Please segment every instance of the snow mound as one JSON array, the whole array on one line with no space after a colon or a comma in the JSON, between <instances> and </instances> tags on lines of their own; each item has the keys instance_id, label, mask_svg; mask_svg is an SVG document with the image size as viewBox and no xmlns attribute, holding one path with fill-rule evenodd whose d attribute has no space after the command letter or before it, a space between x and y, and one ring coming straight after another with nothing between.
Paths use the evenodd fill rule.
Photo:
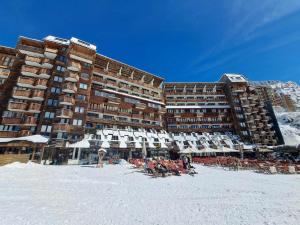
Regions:
<instances>
[{"instance_id":1,"label":"snow mound","mask_svg":"<svg viewBox=\"0 0 300 225\"><path fill-rule=\"evenodd\" d=\"M122 159L121 158L119 164L122 165L129 165L129 164L126 160Z\"/></svg>"},{"instance_id":2,"label":"snow mound","mask_svg":"<svg viewBox=\"0 0 300 225\"><path fill-rule=\"evenodd\" d=\"M42 166L41 165L30 161L26 163L16 162L15 162L8 164L7 164L1 167L10 168L24 169L23 168Z\"/></svg>"}]
</instances>

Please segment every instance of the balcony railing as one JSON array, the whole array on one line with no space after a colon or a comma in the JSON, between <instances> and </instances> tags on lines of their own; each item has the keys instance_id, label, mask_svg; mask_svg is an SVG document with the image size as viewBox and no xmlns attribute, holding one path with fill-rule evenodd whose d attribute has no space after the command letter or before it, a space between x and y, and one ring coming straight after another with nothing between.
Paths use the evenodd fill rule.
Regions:
<instances>
[{"instance_id":1,"label":"balcony railing","mask_svg":"<svg viewBox=\"0 0 300 225\"><path fill-rule=\"evenodd\" d=\"M35 117L29 116L27 117L26 118L23 123L23 125L28 125L29 126L36 125L37 119Z\"/></svg>"},{"instance_id":2,"label":"balcony railing","mask_svg":"<svg viewBox=\"0 0 300 225\"><path fill-rule=\"evenodd\" d=\"M21 118L17 118L13 117L11 118L7 117L3 117L2 120L2 124L12 125L16 125L21 123Z\"/></svg>"},{"instance_id":3,"label":"balcony railing","mask_svg":"<svg viewBox=\"0 0 300 225\"><path fill-rule=\"evenodd\" d=\"M65 83L63 86L63 90L61 91L68 93L73 93L77 92L77 88L75 84L71 83Z\"/></svg>"},{"instance_id":4,"label":"balcony railing","mask_svg":"<svg viewBox=\"0 0 300 225\"><path fill-rule=\"evenodd\" d=\"M74 105L75 103L75 99L73 97L69 96L60 96L59 98L60 104L65 105Z\"/></svg>"},{"instance_id":5,"label":"balcony railing","mask_svg":"<svg viewBox=\"0 0 300 225\"><path fill-rule=\"evenodd\" d=\"M69 60L68 63L67 69L70 70L77 72L80 70L81 70L81 64L77 62Z\"/></svg>"},{"instance_id":6,"label":"balcony railing","mask_svg":"<svg viewBox=\"0 0 300 225\"><path fill-rule=\"evenodd\" d=\"M13 97L22 98L29 98L31 93L31 91L29 90L14 90L13 93Z\"/></svg>"},{"instance_id":7,"label":"balcony railing","mask_svg":"<svg viewBox=\"0 0 300 225\"><path fill-rule=\"evenodd\" d=\"M9 102L8 107L9 110L14 111L25 111L27 107L27 103L19 102Z\"/></svg>"},{"instance_id":8,"label":"balcony railing","mask_svg":"<svg viewBox=\"0 0 300 225\"><path fill-rule=\"evenodd\" d=\"M70 125L68 124L55 123L57 124L53 124L53 131L56 132L69 132L70 130Z\"/></svg>"},{"instance_id":9,"label":"balcony railing","mask_svg":"<svg viewBox=\"0 0 300 225\"><path fill-rule=\"evenodd\" d=\"M57 55L58 50L57 49L49 48L51 47L46 47L45 49L45 53L44 54L47 58L54 59Z\"/></svg>"},{"instance_id":10,"label":"balcony railing","mask_svg":"<svg viewBox=\"0 0 300 225\"><path fill-rule=\"evenodd\" d=\"M47 88L47 83L48 81L44 79L38 79L37 81L36 79L35 86L45 89L43 88Z\"/></svg>"},{"instance_id":11,"label":"balcony railing","mask_svg":"<svg viewBox=\"0 0 300 225\"><path fill-rule=\"evenodd\" d=\"M9 76L10 72L10 70L8 69L0 69L0 77L3 78L7 78Z\"/></svg>"},{"instance_id":12,"label":"balcony railing","mask_svg":"<svg viewBox=\"0 0 300 225\"><path fill-rule=\"evenodd\" d=\"M29 87L27 86L31 87L34 83L36 81L32 78L27 78L19 77L18 79L18 83L20 86L24 86Z\"/></svg>"},{"instance_id":13,"label":"balcony railing","mask_svg":"<svg viewBox=\"0 0 300 225\"><path fill-rule=\"evenodd\" d=\"M41 59L36 57L28 56L26 56L25 59L27 61L36 63L40 63L41 61Z\"/></svg>"},{"instance_id":14,"label":"balcony railing","mask_svg":"<svg viewBox=\"0 0 300 225\"><path fill-rule=\"evenodd\" d=\"M19 134L21 137L24 136L28 136L32 135L32 132L28 130L21 130L19 133Z\"/></svg>"},{"instance_id":15,"label":"balcony railing","mask_svg":"<svg viewBox=\"0 0 300 225\"><path fill-rule=\"evenodd\" d=\"M33 112L40 112L41 108L41 104L37 103L30 103L29 108L28 106L28 111Z\"/></svg>"},{"instance_id":16,"label":"balcony railing","mask_svg":"<svg viewBox=\"0 0 300 225\"><path fill-rule=\"evenodd\" d=\"M70 72L66 73L65 80L72 82L78 82L79 78L79 75L76 73L69 71Z\"/></svg>"},{"instance_id":17,"label":"balcony railing","mask_svg":"<svg viewBox=\"0 0 300 225\"><path fill-rule=\"evenodd\" d=\"M0 131L0 137L3 138L8 138L17 137L18 136L18 132L14 131Z\"/></svg>"},{"instance_id":18,"label":"balcony railing","mask_svg":"<svg viewBox=\"0 0 300 225\"><path fill-rule=\"evenodd\" d=\"M73 114L73 111L69 109L59 109L61 110L57 110L56 116L58 117L65 118L72 118Z\"/></svg>"},{"instance_id":19,"label":"balcony railing","mask_svg":"<svg viewBox=\"0 0 300 225\"><path fill-rule=\"evenodd\" d=\"M48 79L51 75L51 71L49 69L43 68L41 69L40 69L39 73L39 77Z\"/></svg>"},{"instance_id":20,"label":"balcony railing","mask_svg":"<svg viewBox=\"0 0 300 225\"><path fill-rule=\"evenodd\" d=\"M43 67L49 69L51 69L53 66L53 61L47 58L45 58L44 60L43 58L42 65Z\"/></svg>"},{"instance_id":21,"label":"balcony railing","mask_svg":"<svg viewBox=\"0 0 300 225\"><path fill-rule=\"evenodd\" d=\"M39 100L43 100L44 98L44 91L38 90L34 90L32 94L32 98L39 99Z\"/></svg>"}]
</instances>

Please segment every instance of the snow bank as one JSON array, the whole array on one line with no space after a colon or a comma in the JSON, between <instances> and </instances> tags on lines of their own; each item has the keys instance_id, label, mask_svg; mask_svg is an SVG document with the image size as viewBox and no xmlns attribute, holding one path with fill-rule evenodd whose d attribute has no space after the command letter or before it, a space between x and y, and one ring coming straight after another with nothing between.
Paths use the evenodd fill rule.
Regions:
<instances>
[{"instance_id":1,"label":"snow bank","mask_svg":"<svg viewBox=\"0 0 300 225\"><path fill-rule=\"evenodd\" d=\"M182 225L211 224L228 224L232 225L239 224L290 224L288 225L299 224L300 216L300 175L266 175L245 171L236 172L204 167L196 165L196 170L200 173L194 177L187 175L179 177L173 176L165 178L151 178L135 170L119 165L105 165L102 169L97 168L73 166L30 166L23 170L13 170L8 167L0 167L0 224L13 225L29 224L33 225L42 224L87 225L85 224L128 225L145 224L149 225L176 224Z\"/></svg>"},{"instance_id":2,"label":"snow bank","mask_svg":"<svg viewBox=\"0 0 300 225\"><path fill-rule=\"evenodd\" d=\"M1 167L4 168L2 167L7 168L13 168L20 169L32 167L37 167L41 166L41 165L30 161L26 163L16 162L15 162L8 164L7 164Z\"/></svg>"}]
</instances>

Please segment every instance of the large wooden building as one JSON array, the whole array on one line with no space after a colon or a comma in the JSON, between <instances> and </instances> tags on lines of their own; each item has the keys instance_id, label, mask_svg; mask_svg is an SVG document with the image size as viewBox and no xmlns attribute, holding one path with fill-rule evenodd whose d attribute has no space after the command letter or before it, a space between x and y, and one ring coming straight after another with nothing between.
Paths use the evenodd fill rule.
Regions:
<instances>
[{"instance_id":1,"label":"large wooden building","mask_svg":"<svg viewBox=\"0 0 300 225\"><path fill-rule=\"evenodd\" d=\"M97 53L96 46L76 38L66 39L49 36L41 40L24 37L19 38L16 48L0 47L0 111L1 115L0 137L17 137L40 134L49 138L51 146L55 148L65 147L67 142L74 143L83 139L86 134L93 134L95 139L101 143L106 140L119 142L123 138L120 131L145 132L139 136L127 137L124 141L128 142L136 139L147 142L147 147L171 146L169 138L165 130L171 133L221 133L236 134L240 136L242 141L264 145L278 145L278 131L274 131L273 122L274 118L270 118L268 109L260 99L258 93L242 75L227 74L223 75L220 81L207 83L163 83L163 78ZM118 135L108 134L106 130L119 131Z\"/></svg>"}]
</instances>

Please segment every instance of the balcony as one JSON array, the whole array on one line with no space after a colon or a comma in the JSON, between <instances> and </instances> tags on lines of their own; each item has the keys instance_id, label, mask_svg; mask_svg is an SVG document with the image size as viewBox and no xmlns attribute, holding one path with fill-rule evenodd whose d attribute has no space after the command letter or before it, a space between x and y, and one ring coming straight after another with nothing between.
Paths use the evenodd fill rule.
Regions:
<instances>
[{"instance_id":1,"label":"balcony","mask_svg":"<svg viewBox=\"0 0 300 225\"><path fill-rule=\"evenodd\" d=\"M17 82L18 86L25 87L27 87L32 88L35 81L34 78L29 78L19 77Z\"/></svg>"},{"instance_id":2,"label":"balcony","mask_svg":"<svg viewBox=\"0 0 300 225\"><path fill-rule=\"evenodd\" d=\"M78 82L79 78L79 75L76 73L69 71L70 72L66 73L65 80L67 81L74 82Z\"/></svg>"},{"instance_id":3,"label":"balcony","mask_svg":"<svg viewBox=\"0 0 300 225\"><path fill-rule=\"evenodd\" d=\"M81 70L81 64L77 62L69 60L68 63L67 69L73 71L77 72Z\"/></svg>"},{"instance_id":4,"label":"balcony","mask_svg":"<svg viewBox=\"0 0 300 225\"><path fill-rule=\"evenodd\" d=\"M57 124L53 124L53 131L56 132L69 132L70 130L70 125L68 124L55 123Z\"/></svg>"},{"instance_id":5,"label":"balcony","mask_svg":"<svg viewBox=\"0 0 300 225\"><path fill-rule=\"evenodd\" d=\"M35 83L35 88L44 89L48 88L47 87L47 85L48 81L44 79L37 79Z\"/></svg>"},{"instance_id":6,"label":"balcony","mask_svg":"<svg viewBox=\"0 0 300 225\"><path fill-rule=\"evenodd\" d=\"M27 103L21 102L9 102L8 106L8 110L13 111L26 111Z\"/></svg>"},{"instance_id":7,"label":"balcony","mask_svg":"<svg viewBox=\"0 0 300 225\"><path fill-rule=\"evenodd\" d=\"M26 65L41 67L41 58L29 56L28 55L25 57L25 61Z\"/></svg>"},{"instance_id":8,"label":"balcony","mask_svg":"<svg viewBox=\"0 0 300 225\"><path fill-rule=\"evenodd\" d=\"M17 125L21 123L21 118L17 118L13 117L11 118L7 117L3 117L2 120L2 124L9 125Z\"/></svg>"},{"instance_id":9,"label":"balcony","mask_svg":"<svg viewBox=\"0 0 300 225\"><path fill-rule=\"evenodd\" d=\"M21 90L15 89L13 92L13 97L15 98L22 99L26 99L30 98L31 91L29 90Z\"/></svg>"},{"instance_id":10,"label":"balcony","mask_svg":"<svg viewBox=\"0 0 300 225\"><path fill-rule=\"evenodd\" d=\"M105 82L105 80L103 78L96 75L94 75L92 81L96 83L99 83L104 84Z\"/></svg>"},{"instance_id":11,"label":"balcony","mask_svg":"<svg viewBox=\"0 0 300 225\"><path fill-rule=\"evenodd\" d=\"M65 83L63 86L63 87L62 91L68 93L73 93L77 92L77 88L75 84L71 83Z\"/></svg>"},{"instance_id":12,"label":"balcony","mask_svg":"<svg viewBox=\"0 0 300 225\"><path fill-rule=\"evenodd\" d=\"M145 109L147 107L146 104L142 103L137 103L136 105L135 103L135 108L140 109Z\"/></svg>"},{"instance_id":13,"label":"balcony","mask_svg":"<svg viewBox=\"0 0 300 225\"><path fill-rule=\"evenodd\" d=\"M39 77L42 78L49 79L51 75L51 71L49 69L43 68L41 69L40 69L39 73Z\"/></svg>"},{"instance_id":14,"label":"balcony","mask_svg":"<svg viewBox=\"0 0 300 225\"><path fill-rule=\"evenodd\" d=\"M34 90L31 97L35 100L38 101L43 101L44 99L44 91L38 90Z\"/></svg>"},{"instance_id":15,"label":"balcony","mask_svg":"<svg viewBox=\"0 0 300 225\"><path fill-rule=\"evenodd\" d=\"M28 111L31 112L35 113L39 113L41 109L41 104L37 103L30 103L29 108L28 106Z\"/></svg>"},{"instance_id":16,"label":"balcony","mask_svg":"<svg viewBox=\"0 0 300 225\"><path fill-rule=\"evenodd\" d=\"M10 74L10 70L8 69L0 69L0 78L8 78L9 74Z\"/></svg>"},{"instance_id":17,"label":"balcony","mask_svg":"<svg viewBox=\"0 0 300 225\"><path fill-rule=\"evenodd\" d=\"M18 132L14 131L0 131L0 137L3 138L10 138L17 137L18 136Z\"/></svg>"},{"instance_id":18,"label":"balcony","mask_svg":"<svg viewBox=\"0 0 300 225\"><path fill-rule=\"evenodd\" d=\"M23 65L21 69L21 71L22 75L32 77L36 77L39 70L39 69L35 67L31 67L29 66Z\"/></svg>"},{"instance_id":19,"label":"balcony","mask_svg":"<svg viewBox=\"0 0 300 225\"><path fill-rule=\"evenodd\" d=\"M36 126L37 119L35 117L29 116L27 116L22 125L27 126Z\"/></svg>"},{"instance_id":20,"label":"balcony","mask_svg":"<svg viewBox=\"0 0 300 225\"><path fill-rule=\"evenodd\" d=\"M62 118L72 118L73 114L73 111L69 109L59 109L61 110L57 110L56 115L57 117Z\"/></svg>"},{"instance_id":21,"label":"balcony","mask_svg":"<svg viewBox=\"0 0 300 225\"><path fill-rule=\"evenodd\" d=\"M45 48L45 52L44 54L47 58L52 59L52 60L56 58L58 50L57 49L49 48L51 47L47 47Z\"/></svg>"},{"instance_id":22,"label":"balcony","mask_svg":"<svg viewBox=\"0 0 300 225\"><path fill-rule=\"evenodd\" d=\"M60 96L59 99L59 103L63 105L74 105L75 103L75 99L73 97L69 96Z\"/></svg>"},{"instance_id":23,"label":"balcony","mask_svg":"<svg viewBox=\"0 0 300 225\"><path fill-rule=\"evenodd\" d=\"M53 68L53 64L52 60L51 60L47 58L46 58L42 60L42 67L48 69L49 69Z\"/></svg>"},{"instance_id":24,"label":"balcony","mask_svg":"<svg viewBox=\"0 0 300 225\"><path fill-rule=\"evenodd\" d=\"M24 136L28 136L32 135L32 132L28 130L21 130L19 133L19 134L22 138Z\"/></svg>"}]
</instances>

